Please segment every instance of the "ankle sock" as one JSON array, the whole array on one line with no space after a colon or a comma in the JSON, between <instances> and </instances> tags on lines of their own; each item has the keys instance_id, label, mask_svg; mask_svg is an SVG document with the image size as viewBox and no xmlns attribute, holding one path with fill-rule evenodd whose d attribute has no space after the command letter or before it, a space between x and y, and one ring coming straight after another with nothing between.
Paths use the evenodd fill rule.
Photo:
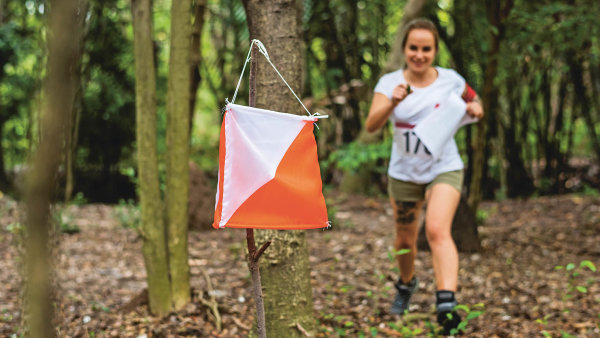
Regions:
<instances>
[{"instance_id":1,"label":"ankle sock","mask_svg":"<svg viewBox=\"0 0 600 338\"><path fill-rule=\"evenodd\" d=\"M457 328L461 320L460 316L454 309L457 303L454 292L446 290L440 290L436 292L436 296L437 318L438 323L441 327L440 333L443 335L447 335L451 334L453 329Z\"/></svg>"},{"instance_id":2,"label":"ankle sock","mask_svg":"<svg viewBox=\"0 0 600 338\"><path fill-rule=\"evenodd\" d=\"M451 311L456 304L455 294L453 291L445 290L438 290L440 291L436 291L436 306L438 306L438 312L439 311ZM451 308L447 309L446 308L442 309L439 308L440 306L445 307L446 307L451 304L453 304Z\"/></svg>"}]
</instances>

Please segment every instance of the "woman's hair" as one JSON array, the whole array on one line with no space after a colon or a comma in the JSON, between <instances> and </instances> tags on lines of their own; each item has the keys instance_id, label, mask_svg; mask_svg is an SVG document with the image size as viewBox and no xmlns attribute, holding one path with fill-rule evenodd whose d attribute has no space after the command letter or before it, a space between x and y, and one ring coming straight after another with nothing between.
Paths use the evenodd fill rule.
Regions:
<instances>
[{"instance_id":1,"label":"woman's hair","mask_svg":"<svg viewBox=\"0 0 600 338\"><path fill-rule=\"evenodd\" d=\"M435 47L436 53L439 49L439 36L438 31L434 23L427 19L422 18L418 18L410 21L405 27L405 32L402 41L402 48L404 51L409 33L415 29L424 29L429 31L433 34L435 42Z\"/></svg>"}]
</instances>

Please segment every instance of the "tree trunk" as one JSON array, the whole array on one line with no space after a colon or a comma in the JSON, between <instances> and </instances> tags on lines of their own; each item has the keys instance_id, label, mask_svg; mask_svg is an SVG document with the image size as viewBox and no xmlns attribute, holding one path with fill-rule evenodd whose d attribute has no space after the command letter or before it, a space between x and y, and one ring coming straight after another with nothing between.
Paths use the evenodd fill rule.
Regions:
<instances>
[{"instance_id":1,"label":"tree trunk","mask_svg":"<svg viewBox=\"0 0 600 338\"><path fill-rule=\"evenodd\" d=\"M88 9L88 4L87 0L78 0L78 9L76 26L75 31L78 33L74 42L76 52L76 56L72 74L75 87L71 101L72 105L70 111L70 115L67 121L67 129L65 147L65 168L66 172L65 185L65 193L64 200L66 204L71 200L74 188L74 159L76 152L80 117L83 94L83 88L81 79L82 65L82 58L84 51L85 19Z\"/></svg>"},{"instance_id":2,"label":"tree trunk","mask_svg":"<svg viewBox=\"0 0 600 338\"><path fill-rule=\"evenodd\" d=\"M197 91L201 80L200 69L200 63L202 58L201 51L202 32L205 20L204 19L204 15L206 8L206 0L196 0L193 5L194 21L192 29L192 36L190 58L190 105L189 109L190 115L190 123L189 130L191 135L193 127L193 118L196 102Z\"/></svg>"},{"instance_id":3,"label":"tree trunk","mask_svg":"<svg viewBox=\"0 0 600 338\"><path fill-rule=\"evenodd\" d=\"M11 189L11 183L8 178L6 174L6 170L4 158L4 150L0 145L0 191L2 192L6 192ZM0 119L0 141L3 137L5 120L4 119Z\"/></svg>"},{"instance_id":4,"label":"tree trunk","mask_svg":"<svg viewBox=\"0 0 600 338\"><path fill-rule=\"evenodd\" d=\"M522 128L527 128L526 121L520 121L517 117L518 101L519 97L515 92L520 94L520 90L513 90L513 94L509 92L508 113L509 117L508 122L508 126L502 126L504 145L504 158L506 158L508 165L507 172L511 172L506 178L506 192L508 197L526 197L532 194L535 189L532 179L525 168L522 153L526 146L526 139L521 138L516 127L518 125ZM515 85L516 82L508 82L507 88L520 88Z\"/></svg>"},{"instance_id":5,"label":"tree trunk","mask_svg":"<svg viewBox=\"0 0 600 338\"><path fill-rule=\"evenodd\" d=\"M191 29L191 0L172 1L171 18L171 31L167 107L167 147L166 186L167 224L169 263L169 273L171 280L171 293L173 310L177 310L188 304L191 298L190 294L188 252L188 220L189 180L189 161L190 75L189 69L190 63Z\"/></svg>"},{"instance_id":6,"label":"tree trunk","mask_svg":"<svg viewBox=\"0 0 600 338\"><path fill-rule=\"evenodd\" d=\"M305 231L289 231L263 230L256 233L258 245L271 239L272 245L265 252L261 261L261 277L263 286L267 336L274 337L303 337L300 327L314 333L316 325L313 314L312 293ZM266 2L255 0L244 0L251 39L258 39L262 41L269 52L270 58L290 85L297 93L302 87L302 80L304 60L303 55L301 10L302 2L297 0L275 0ZM261 56L258 63L256 106L282 112L304 114L301 106Z\"/></svg>"},{"instance_id":7,"label":"tree trunk","mask_svg":"<svg viewBox=\"0 0 600 338\"><path fill-rule=\"evenodd\" d=\"M75 38L76 31L72 29L76 13L76 1L72 0L51 0L48 41L48 71L45 86L45 110L40 127L41 137L33 163L33 169L28 173L26 201L27 205L26 228L28 238L26 242L26 300L25 298L28 337L51 337L55 336L52 320L53 316L53 307L51 303L52 288L51 283L52 251L53 243L49 241L50 224L49 217L50 205L56 184L56 179L64 138L64 125L73 90L73 80L71 73L76 53L72 42Z\"/></svg>"},{"instance_id":8,"label":"tree trunk","mask_svg":"<svg viewBox=\"0 0 600 338\"><path fill-rule=\"evenodd\" d=\"M482 183L484 175L485 162L485 156L487 145L487 125L488 121L494 121L494 115L498 100L498 89L494 82L498 69L498 59L501 41L504 35L504 23L513 7L513 0L506 0L501 7L502 0L494 0L489 2L488 7L488 15L491 25L497 28L498 34L492 33L490 47L487 58L488 62L485 69L485 77L482 96L484 110L486 114L482 120L477 124L477 134L472 145L474 149L473 154L473 167L471 173L471 184L469 190L469 194L468 203L472 210L476 210L481 199Z\"/></svg>"},{"instance_id":9,"label":"tree trunk","mask_svg":"<svg viewBox=\"0 0 600 338\"><path fill-rule=\"evenodd\" d=\"M168 275L168 263L162 200L160 196L156 132L156 100L155 96L156 84L152 35L152 13L150 0L132 0L132 12L134 31L134 46L136 89L136 125L139 189L141 212L141 225L143 244L142 248L147 275L149 306L152 313L161 316L165 315L171 310L170 297L170 287Z\"/></svg>"},{"instance_id":10,"label":"tree trunk","mask_svg":"<svg viewBox=\"0 0 600 338\"><path fill-rule=\"evenodd\" d=\"M384 68L383 73L387 73L398 69L404 66L404 58L402 44L406 24L415 18L420 17L427 2L426 0L409 0L404 8L404 14L398 27L394 41L392 45L392 50L388 58L388 60Z\"/></svg>"},{"instance_id":11,"label":"tree trunk","mask_svg":"<svg viewBox=\"0 0 600 338\"><path fill-rule=\"evenodd\" d=\"M582 59L570 60L571 78L575 87L576 99L580 104L580 110L584 118L596 157L600 160L600 138L596 131L596 122L593 117L591 111L593 106L591 103L592 101L588 95L584 82L583 74Z\"/></svg>"}]
</instances>

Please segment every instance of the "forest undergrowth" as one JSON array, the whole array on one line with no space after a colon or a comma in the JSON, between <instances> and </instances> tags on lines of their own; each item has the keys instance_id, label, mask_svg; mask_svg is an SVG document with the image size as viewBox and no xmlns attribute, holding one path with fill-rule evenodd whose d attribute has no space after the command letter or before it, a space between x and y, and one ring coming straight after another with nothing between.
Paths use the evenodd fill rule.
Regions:
<instances>
[{"instance_id":1,"label":"forest undergrowth","mask_svg":"<svg viewBox=\"0 0 600 338\"><path fill-rule=\"evenodd\" d=\"M92 205L72 205L60 209L57 220L64 231L60 234L56 268L58 292L56 307L59 337L246 337L253 326L255 309L251 293L251 280L245 261L245 233L241 230L215 230L190 233L189 246L193 300L185 309L161 319L149 315L144 293L145 273L141 251L141 240L135 227L135 209L122 206ZM465 335L475 337L520 337L535 336L570 337L600 337L600 272L596 270L600 263L600 197L592 195L562 195L523 200L510 200L483 203L478 214L482 223L479 227L482 252L461 254L458 299L461 304ZM332 192L327 194L330 214L335 215L331 230L309 230L308 235L315 317L318 322L317 336L379 337L394 336L429 336L435 329L433 272L429 252L418 252L416 265L421 286L412 301L411 313L403 318L387 314L394 295L393 282L398 277L393 261L393 227L389 203L382 197L365 197ZM4 196L0 201L0 321L0 336L18 335L21 319L19 298L20 280L18 269L21 264L16 245L20 229L18 205Z\"/></svg>"}]
</instances>

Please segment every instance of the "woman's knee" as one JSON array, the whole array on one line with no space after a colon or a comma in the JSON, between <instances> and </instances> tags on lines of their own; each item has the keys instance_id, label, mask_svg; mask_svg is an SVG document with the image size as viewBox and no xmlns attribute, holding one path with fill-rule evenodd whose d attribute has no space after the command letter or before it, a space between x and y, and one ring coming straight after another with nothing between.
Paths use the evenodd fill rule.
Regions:
<instances>
[{"instance_id":1,"label":"woman's knee","mask_svg":"<svg viewBox=\"0 0 600 338\"><path fill-rule=\"evenodd\" d=\"M441 224L431 223L426 223L426 237L430 245L434 245L439 243L443 243L447 241L452 241L451 231L449 226L442 226Z\"/></svg>"}]
</instances>

